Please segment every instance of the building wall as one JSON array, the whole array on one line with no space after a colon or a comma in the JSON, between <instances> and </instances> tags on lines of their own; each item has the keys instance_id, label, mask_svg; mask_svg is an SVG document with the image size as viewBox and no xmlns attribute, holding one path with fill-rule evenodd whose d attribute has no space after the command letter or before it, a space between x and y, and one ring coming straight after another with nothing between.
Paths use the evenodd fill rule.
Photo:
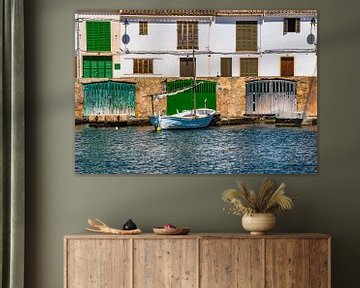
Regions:
<instances>
[{"instance_id":1,"label":"building wall","mask_svg":"<svg viewBox=\"0 0 360 288\"><path fill-rule=\"evenodd\" d=\"M305 76L312 77L317 76L317 56L313 53L305 54L307 53L286 53L282 54L264 54L259 57L259 76L267 77L276 76L281 76L281 57L294 57L294 76Z\"/></svg>"},{"instance_id":2,"label":"building wall","mask_svg":"<svg viewBox=\"0 0 360 288\"><path fill-rule=\"evenodd\" d=\"M300 33L291 32L283 34L283 17L265 17L262 25L261 26L261 43L262 51L270 50L275 49L313 49L315 48L313 44L308 44L306 40L307 36L310 34L311 28L311 20L313 16L308 17L300 17ZM312 34L316 35L317 31L316 24L312 31Z\"/></svg>"},{"instance_id":3,"label":"building wall","mask_svg":"<svg viewBox=\"0 0 360 288\"><path fill-rule=\"evenodd\" d=\"M246 92L245 85L247 80L258 79L250 77L198 77L201 79L217 82L216 104L218 113L224 118L243 117L246 112ZM164 91L164 80L169 82L178 80L180 78L162 77L151 77L147 78L139 77L127 77L126 82L136 84L135 113L137 118L146 118L152 115L151 97L146 96ZM291 77L290 79L297 81L297 112L304 112L305 105L308 105L309 116L317 116L317 77ZM87 83L91 83L92 79L82 79L80 82L75 84L75 106L75 116L79 121L83 116L81 107L83 103L83 84ZM155 103L155 113L162 112L164 115L166 111L166 98L163 98ZM309 102L306 103L310 94Z\"/></svg>"},{"instance_id":4,"label":"building wall","mask_svg":"<svg viewBox=\"0 0 360 288\"><path fill-rule=\"evenodd\" d=\"M176 22L170 24L166 22L161 22L149 21L148 26L148 35L139 35L139 20L128 18L129 24L127 27L127 32L130 37L130 42L126 45L121 42L121 48L124 49L127 47L130 51L163 51L163 52L176 50L177 33L177 29ZM121 24L123 32L125 34L125 26L123 22Z\"/></svg>"},{"instance_id":5,"label":"building wall","mask_svg":"<svg viewBox=\"0 0 360 288\"><path fill-rule=\"evenodd\" d=\"M196 52L197 64L197 77L215 77L220 75L220 57L233 57L232 76L240 76L240 57L259 57L259 76L280 76L280 56L293 56L295 61L294 76L317 76L316 54L309 51L315 49L315 44L308 44L306 39L310 32L317 36L316 27L311 27L312 16L306 17L301 17L300 28L300 33L283 33L283 17L256 16L250 17L221 16L216 17L193 17L185 19L199 20L199 48ZM163 77L179 77L180 66L179 57L192 57L192 50L177 50L177 20L184 20L180 17L157 17L121 16L121 22L119 15L85 14L80 16L86 20L104 19L111 21L112 47L112 52L86 52L86 21L80 23L79 39L81 52L78 67L81 74L82 68L82 55L113 55L113 64L121 63L121 70L113 70L113 78L130 77L148 77L149 75L143 74L133 75L133 58L154 58L154 76ZM254 53L240 53L236 51L236 24L238 20L258 21L258 51ZM139 21L148 21L148 35L139 35ZM130 43L124 44L121 40L126 31L130 38ZM126 18L128 25L123 24ZM289 51L295 49L299 52ZM304 49L309 52L302 51Z\"/></svg>"},{"instance_id":6,"label":"building wall","mask_svg":"<svg viewBox=\"0 0 360 288\"><path fill-rule=\"evenodd\" d=\"M113 66L113 77L118 78L121 76L119 70L114 70L114 63L120 63L120 44L121 34L120 15L112 14L101 14L97 13L95 14L85 14L77 15L80 20L78 23L79 34L75 36L75 53L78 54L77 62L78 72L78 77L81 78L83 69L83 56L112 56ZM86 25L86 21L101 21L110 21L111 39L111 51L101 52L87 52L87 40Z\"/></svg>"}]
</instances>

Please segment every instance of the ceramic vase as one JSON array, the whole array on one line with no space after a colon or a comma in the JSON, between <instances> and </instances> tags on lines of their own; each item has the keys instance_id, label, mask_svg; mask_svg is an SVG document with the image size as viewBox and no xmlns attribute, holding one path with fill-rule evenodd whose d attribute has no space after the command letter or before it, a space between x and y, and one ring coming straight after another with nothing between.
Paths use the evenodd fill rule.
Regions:
<instances>
[{"instance_id":1,"label":"ceramic vase","mask_svg":"<svg viewBox=\"0 0 360 288\"><path fill-rule=\"evenodd\" d=\"M270 213L254 213L256 214L248 215L243 215L242 220L242 225L245 230L249 231L251 235L262 235L275 228L276 224L276 218L274 214Z\"/></svg>"}]
</instances>

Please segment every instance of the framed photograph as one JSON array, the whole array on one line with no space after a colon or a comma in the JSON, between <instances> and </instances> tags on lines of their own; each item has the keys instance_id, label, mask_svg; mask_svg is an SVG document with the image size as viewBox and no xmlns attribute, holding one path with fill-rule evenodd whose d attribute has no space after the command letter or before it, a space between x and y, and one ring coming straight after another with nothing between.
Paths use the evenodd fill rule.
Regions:
<instances>
[{"instance_id":1,"label":"framed photograph","mask_svg":"<svg viewBox=\"0 0 360 288\"><path fill-rule=\"evenodd\" d=\"M317 33L318 23L316 10L134 10L88 11L82 10L75 13L75 173L80 174L317 174Z\"/></svg>"}]
</instances>

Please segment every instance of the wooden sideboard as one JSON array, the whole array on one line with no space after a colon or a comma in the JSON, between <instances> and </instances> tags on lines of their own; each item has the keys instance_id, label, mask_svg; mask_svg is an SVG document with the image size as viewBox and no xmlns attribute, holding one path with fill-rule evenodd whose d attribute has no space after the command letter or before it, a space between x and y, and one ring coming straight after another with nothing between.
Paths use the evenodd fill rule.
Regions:
<instances>
[{"instance_id":1,"label":"wooden sideboard","mask_svg":"<svg viewBox=\"0 0 360 288\"><path fill-rule=\"evenodd\" d=\"M64 288L71 288L171 288L175 287L188 288L297 288L331 288L330 236L320 234L274 234L262 236L252 236L245 234L207 234L203 233L180 236L161 236L153 234L144 234L133 236L121 236L90 234L66 235L64 241Z\"/></svg>"}]
</instances>

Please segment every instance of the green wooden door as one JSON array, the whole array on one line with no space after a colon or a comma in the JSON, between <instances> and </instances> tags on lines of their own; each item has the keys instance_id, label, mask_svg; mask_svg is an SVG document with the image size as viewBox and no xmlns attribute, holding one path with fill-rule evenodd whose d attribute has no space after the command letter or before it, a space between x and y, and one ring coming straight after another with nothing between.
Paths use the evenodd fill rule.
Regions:
<instances>
[{"instance_id":1,"label":"green wooden door","mask_svg":"<svg viewBox=\"0 0 360 288\"><path fill-rule=\"evenodd\" d=\"M208 108L216 110L216 82L207 81L201 80L197 80L197 83L204 82L197 86L195 91L196 93L196 108ZM192 89L180 93L172 96L167 97L167 115L175 114L184 110L189 110L193 109L193 93ZM180 80L166 83L166 88L167 92L179 90L187 87L192 86L193 80L188 79L186 80Z\"/></svg>"},{"instance_id":2,"label":"green wooden door","mask_svg":"<svg viewBox=\"0 0 360 288\"><path fill-rule=\"evenodd\" d=\"M83 59L83 78L112 78L112 57L110 56L84 56Z\"/></svg>"},{"instance_id":3,"label":"green wooden door","mask_svg":"<svg viewBox=\"0 0 360 288\"><path fill-rule=\"evenodd\" d=\"M117 115L122 114L135 116L135 84L109 81L106 82L83 84L84 100L84 116L94 115L115 114Z\"/></svg>"}]
</instances>

